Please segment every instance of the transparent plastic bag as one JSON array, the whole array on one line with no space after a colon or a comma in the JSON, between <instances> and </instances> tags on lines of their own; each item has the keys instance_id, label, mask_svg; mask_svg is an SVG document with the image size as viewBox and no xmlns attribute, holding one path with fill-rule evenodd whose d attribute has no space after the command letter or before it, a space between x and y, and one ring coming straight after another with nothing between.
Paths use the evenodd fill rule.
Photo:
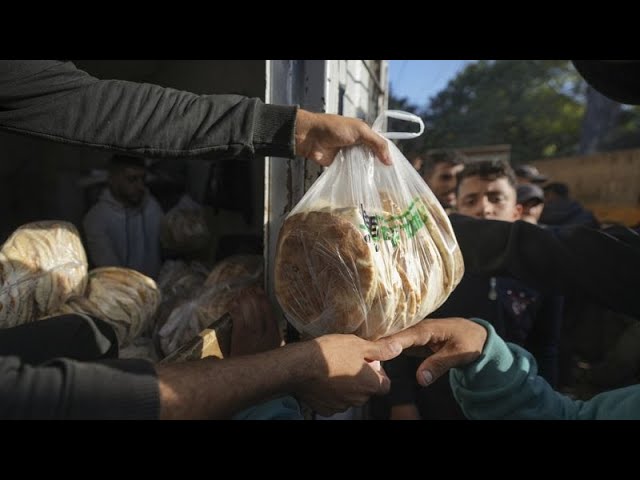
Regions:
<instances>
[{"instance_id":1,"label":"transparent plastic bag","mask_svg":"<svg viewBox=\"0 0 640 480\"><path fill-rule=\"evenodd\" d=\"M393 166L384 166L367 147L344 148L286 218L279 235L275 268L275 289L278 300L291 324L302 333L313 337L331 333L352 333L367 339L376 339L404 329L416 323L440 306L459 282L464 272L463 260L448 217L430 189L396 146L388 140ZM410 119L418 118L411 114L392 111L386 115ZM396 138L417 135L395 131L387 135ZM374 126L382 124L379 118Z\"/></svg>"},{"instance_id":2,"label":"transparent plastic bag","mask_svg":"<svg viewBox=\"0 0 640 480\"><path fill-rule=\"evenodd\" d=\"M87 283L87 261L86 254L77 230L73 224L61 221L42 221L26 224L20 227L9 237L0 250L0 328L7 328L40 319L54 313L72 296L83 294Z\"/></svg>"},{"instance_id":3,"label":"transparent plastic bag","mask_svg":"<svg viewBox=\"0 0 640 480\"><path fill-rule=\"evenodd\" d=\"M263 260L261 256L253 255L236 255L227 258L215 265L203 285L192 298L176 305L164 322L156 326L156 346L162 355L170 354L194 338L211 324L228 312L231 305L236 298L242 298L243 292L262 284L263 272Z\"/></svg>"}]
</instances>

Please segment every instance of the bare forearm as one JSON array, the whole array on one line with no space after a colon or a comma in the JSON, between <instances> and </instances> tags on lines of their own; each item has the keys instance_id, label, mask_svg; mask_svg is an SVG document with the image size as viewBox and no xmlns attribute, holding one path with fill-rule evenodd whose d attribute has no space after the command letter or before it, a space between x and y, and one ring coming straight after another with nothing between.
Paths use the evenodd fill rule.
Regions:
<instances>
[{"instance_id":1,"label":"bare forearm","mask_svg":"<svg viewBox=\"0 0 640 480\"><path fill-rule=\"evenodd\" d=\"M311 360L302 343L280 348L260 354L220 360L209 358L197 361L157 366L160 389L160 419L217 419L228 418L236 412L277 395L295 392L299 384L304 383L315 369Z\"/></svg>"}]
</instances>

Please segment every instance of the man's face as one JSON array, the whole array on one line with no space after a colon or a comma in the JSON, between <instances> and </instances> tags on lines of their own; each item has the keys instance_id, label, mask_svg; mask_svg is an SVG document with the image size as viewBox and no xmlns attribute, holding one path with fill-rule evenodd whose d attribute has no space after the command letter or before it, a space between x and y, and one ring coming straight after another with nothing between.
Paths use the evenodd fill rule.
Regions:
<instances>
[{"instance_id":1,"label":"man's face","mask_svg":"<svg viewBox=\"0 0 640 480\"><path fill-rule=\"evenodd\" d=\"M424 177L427 184L438 199L444 208L452 208L456 206L456 175L465 167L462 164L458 165L442 162L435 165L430 175Z\"/></svg>"},{"instance_id":2,"label":"man's face","mask_svg":"<svg viewBox=\"0 0 640 480\"><path fill-rule=\"evenodd\" d=\"M140 205L144 197L145 191L145 169L139 167L129 166L118 170L111 175L110 180L111 191L115 197L126 205L131 207L135 207Z\"/></svg>"},{"instance_id":3,"label":"man's face","mask_svg":"<svg viewBox=\"0 0 640 480\"><path fill-rule=\"evenodd\" d=\"M517 220L520 216L520 209L516 202L516 193L515 188L510 185L507 178L503 177L493 180L486 180L478 176L472 176L463 179L459 185L458 196L458 203L457 208L459 213L473 217L507 221L511 222Z\"/></svg>"}]
</instances>

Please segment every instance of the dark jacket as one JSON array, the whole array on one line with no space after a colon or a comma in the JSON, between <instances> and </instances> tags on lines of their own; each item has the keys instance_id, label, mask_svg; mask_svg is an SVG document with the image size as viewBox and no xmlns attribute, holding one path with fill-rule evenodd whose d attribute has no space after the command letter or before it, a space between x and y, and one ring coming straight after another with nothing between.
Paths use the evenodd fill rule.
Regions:
<instances>
[{"instance_id":1,"label":"dark jacket","mask_svg":"<svg viewBox=\"0 0 640 480\"><path fill-rule=\"evenodd\" d=\"M464 258L465 272L498 276L510 276L520 280L544 293L583 296L615 311L640 318L640 303L637 299L637 287L640 283L640 235L626 227L613 227L600 230L579 226L544 229L524 221L506 222L494 220L481 220L453 213L450 219Z\"/></svg>"},{"instance_id":2,"label":"dark jacket","mask_svg":"<svg viewBox=\"0 0 640 480\"><path fill-rule=\"evenodd\" d=\"M558 199L546 204L540 219L540 223L547 225L558 226L579 225L598 228L599 224L594 215L575 200L567 199Z\"/></svg>"},{"instance_id":3,"label":"dark jacket","mask_svg":"<svg viewBox=\"0 0 640 480\"><path fill-rule=\"evenodd\" d=\"M0 61L0 129L21 134L118 153L139 155L151 158L170 157L198 157L217 158L256 154L289 157L294 155L294 130L297 107L266 105L258 99L232 95L199 95L151 85L115 80L99 80L78 69L70 62L50 61ZM0 417L21 418L158 418L159 400L154 368L151 364L135 360L108 361L102 364L59 359L40 364L29 364L18 356L0 357Z\"/></svg>"}]
</instances>

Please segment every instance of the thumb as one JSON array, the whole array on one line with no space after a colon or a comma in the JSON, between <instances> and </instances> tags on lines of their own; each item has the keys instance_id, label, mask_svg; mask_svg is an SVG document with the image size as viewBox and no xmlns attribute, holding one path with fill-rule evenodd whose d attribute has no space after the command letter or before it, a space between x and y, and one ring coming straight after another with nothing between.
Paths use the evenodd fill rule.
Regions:
<instances>
[{"instance_id":1,"label":"thumb","mask_svg":"<svg viewBox=\"0 0 640 480\"><path fill-rule=\"evenodd\" d=\"M447 355L446 351L440 349L440 351L428 357L421 363L416 372L416 379L419 384L426 387L445 374L452 368L456 366L456 364L452 357Z\"/></svg>"},{"instance_id":2,"label":"thumb","mask_svg":"<svg viewBox=\"0 0 640 480\"><path fill-rule=\"evenodd\" d=\"M368 353L367 358L368 361L376 361L374 360L383 361L390 360L398 356L402 351L402 345L397 341L389 339L381 339L373 343L373 346Z\"/></svg>"}]
</instances>

